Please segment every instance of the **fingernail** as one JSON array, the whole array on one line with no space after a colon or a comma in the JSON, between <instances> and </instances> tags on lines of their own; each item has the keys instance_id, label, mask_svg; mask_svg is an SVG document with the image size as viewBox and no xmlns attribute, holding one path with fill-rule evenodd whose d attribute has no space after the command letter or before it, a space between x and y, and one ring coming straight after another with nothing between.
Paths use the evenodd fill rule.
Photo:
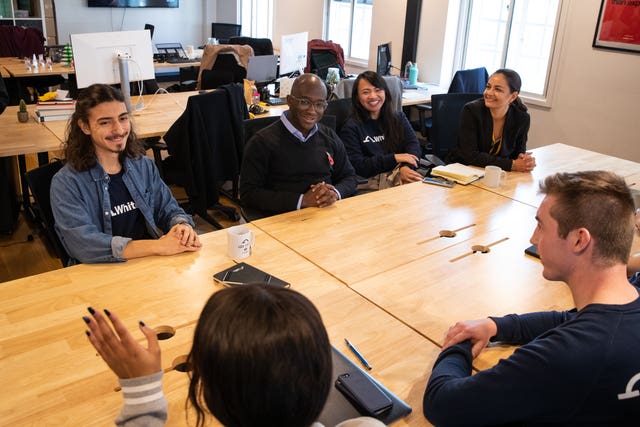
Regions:
<instances>
[{"instance_id":1,"label":"fingernail","mask_svg":"<svg viewBox=\"0 0 640 427\"><path fill-rule=\"evenodd\" d=\"M90 319L86 316L82 316L83 321L87 324L91 323L90 322Z\"/></svg>"},{"instance_id":2,"label":"fingernail","mask_svg":"<svg viewBox=\"0 0 640 427\"><path fill-rule=\"evenodd\" d=\"M107 316L111 316L111 314L109 310L108 309L104 309L104 311Z\"/></svg>"},{"instance_id":3,"label":"fingernail","mask_svg":"<svg viewBox=\"0 0 640 427\"><path fill-rule=\"evenodd\" d=\"M146 324L142 321L140 319L139 324L141 327L146 327Z\"/></svg>"},{"instance_id":4,"label":"fingernail","mask_svg":"<svg viewBox=\"0 0 640 427\"><path fill-rule=\"evenodd\" d=\"M90 332L91 331L85 330L85 334L89 337L91 335Z\"/></svg>"},{"instance_id":5,"label":"fingernail","mask_svg":"<svg viewBox=\"0 0 640 427\"><path fill-rule=\"evenodd\" d=\"M89 313L93 315L94 313L95 315L95 311L92 307L88 307L87 309L89 312Z\"/></svg>"}]
</instances>

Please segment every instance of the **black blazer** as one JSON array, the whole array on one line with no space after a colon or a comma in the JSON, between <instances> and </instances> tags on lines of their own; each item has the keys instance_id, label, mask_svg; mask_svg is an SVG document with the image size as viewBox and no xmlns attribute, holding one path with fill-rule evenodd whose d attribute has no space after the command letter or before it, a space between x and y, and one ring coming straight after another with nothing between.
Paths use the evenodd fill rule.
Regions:
<instances>
[{"instance_id":1,"label":"black blazer","mask_svg":"<svg viewBox=\"0 0 640 427\"><path fill-rule=\"evenodd\" d=\"M507 112L503 132L503 143L501 152L497 157L488 153L492 143L493 122L490 111L485 105L483 99L479 99L466 104L462 111L457 146L447 158L447 163L456 162L483 167L489 165L495 165L506 171L511 171L512 160L517 159L518 155L525 152L528 133L530 125L530 115L512 104Z\"/></svg>"}]
</instances>

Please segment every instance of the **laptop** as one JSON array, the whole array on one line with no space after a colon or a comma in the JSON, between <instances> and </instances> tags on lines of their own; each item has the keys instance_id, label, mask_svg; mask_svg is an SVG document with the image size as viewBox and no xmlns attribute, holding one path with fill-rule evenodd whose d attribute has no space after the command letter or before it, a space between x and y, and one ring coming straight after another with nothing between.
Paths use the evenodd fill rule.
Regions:
<instances>
[{"instance_id":1,"label":"laptop","mask_svg":"<svg viewBox=\"0 0 640 427\"><path fill-rule=\"evenodd\" d=\"M258 56L250 56L249 58L247 70L247 79L259 83L265 83L273 81L277 78L278 55L260 55Z\"/></svg>"}]
</instances>

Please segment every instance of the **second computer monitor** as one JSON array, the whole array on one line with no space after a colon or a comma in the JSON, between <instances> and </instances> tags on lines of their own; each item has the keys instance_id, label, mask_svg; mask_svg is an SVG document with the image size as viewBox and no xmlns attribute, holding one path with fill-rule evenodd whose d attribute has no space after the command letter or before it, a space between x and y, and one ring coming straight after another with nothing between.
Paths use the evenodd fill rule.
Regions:
<instances>
[{"instance_id":1,"label":"second computer monitor","mask_svg":"<svg viewBox=\"0 0 640 427\"><path fill-rule=\"evenodd\" d=\"M377 73L383 76L390 74L391 68L391 42L379 45L377 49Z\"/></svg>"},{"instance_id":2,"label":"second computer monitor","mask_svg":"<svg viewBox=\"0 0 640 427\"><path fill-rule=\"evenodd\" d=\"M273 81L277 78L278 56L276 55L260 55L258 56L250 56L249 59L247 71L247 79L259 83L265 83Z\"/></svg>"}]
</instances>

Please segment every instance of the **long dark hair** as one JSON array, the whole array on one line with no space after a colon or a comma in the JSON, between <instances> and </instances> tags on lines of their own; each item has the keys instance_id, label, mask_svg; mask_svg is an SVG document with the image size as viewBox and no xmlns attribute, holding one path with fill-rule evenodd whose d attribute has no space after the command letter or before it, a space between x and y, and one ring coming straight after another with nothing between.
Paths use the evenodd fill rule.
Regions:
<instances>
[{"instance_id":1,"label":"long dark hair","mask_svg":"<svg viewBox=\"0 0 640 427\"><path fill-rule=\"evenodd\" d=\"M124 97L120 91L108 85L100 84L94 84L80 91L76 104L75 111L69 120L66 131L66 140L63 144L64 157L76 171L85 171L94 167L97 162L94 146L90 135L85 134L80 127L79 121L89 124L89 116L91 109L102 103L115 101L125 103ZM120 155L121 162L125 157L138 158L145 154L144 148L131 127L125 149Z\"/></svg>"},{"instance_id":2,"label":"long dark hair","mask_svg":"<svg viewBox=\"0 0 640 427\"><path fill-rule=\"evenodd\" d=\"M329 340L318 311L306 297L292 290L261 285L246 285L221 290L212 295L202 311L195 332L189 362L193 370L190 375L189 400L196 410L198 427L204 425L206 408L225 426L279 426L308 427L316 420L325 404L331 385L332 363Z\"/></svg>"},{"instance_id":3,"label":"long dark hair","mask_svg":"<svg viewBox=\"0 0 640 427\"><path fill-rule=\"evenodd\" d=\"M383 89L385 93L385 101L380 111L379 122L384 135L384 146L388 153L395 153L399 151L402 146L404 137L402 117L401 113L396 111L388 86L382 76L373 71L365 71L358 76L354 83L352 94L352 104L354 116L362 122L366 121L370 118L370 114L359 101L358 92L359 82L363 79L367 81L376 88Z\"/></svg>"},{"instance_id":4,"label":"long dark hair","mask_svg":"<svg viewBox=\"0 0 640 427\"><path fill-rule=\"evenodd\" d=\"M521 110L527 112L528 108L524 103L519 96L520 91L522 83L519 74L515 71L511 69L497 69L492 75L499 74L504 76L507 83L510 89L510 93L518 92L516 99L511 103L516 107Z\"/></svg>"}]
</instances>

